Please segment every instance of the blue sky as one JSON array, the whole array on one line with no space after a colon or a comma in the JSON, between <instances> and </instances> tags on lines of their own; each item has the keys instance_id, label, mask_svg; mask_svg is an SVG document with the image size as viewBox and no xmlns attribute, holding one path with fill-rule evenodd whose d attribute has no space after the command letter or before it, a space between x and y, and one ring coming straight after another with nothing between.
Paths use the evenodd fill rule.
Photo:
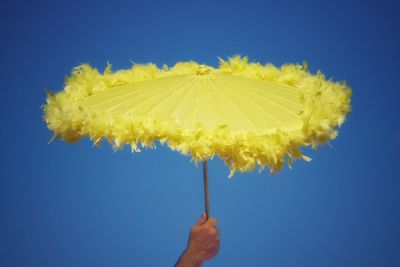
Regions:
<instances>
[{"instance_id":1,"label":"blue sky","mask_svg":"<svg viewBox=\"0 0 400 267\"><path fill-rule=\"evenodd\" d=\"M95 149L86 138L73 146L59 141L47 144L51 134L42 120L41 106L45 101L44 89L62 90L65 76L69 75L72 68L82 63L89 63L102 71L110 61L115 69L129 68L132 62L174 65L175 61L194 60L217 67L218 59L240 54L262 63L271 62L276 65L308 61L311 72L321 71L332 80L346 80L353 89L352 112L343 126L337 139L315 151L308 149L303 150L313 161L295 163L293 170L286 169L271 177L268 172L239 174L228 180L229 171L220 159L209 161L211 215L218 218L221 235L220 254L204 266L399 266L400 215L398 206L400 183L396 174L399 148L399 91L398 84L400 35L396 1L204 1L15 1L3 4L0 13L1 37L1 132L2 148L0 175L0 266L172 266L186 245L189 230L203 210L202 172L185 157L163 147L134 154L127 148L115 153L107 143Z\"/></svg>"}]
</instances>

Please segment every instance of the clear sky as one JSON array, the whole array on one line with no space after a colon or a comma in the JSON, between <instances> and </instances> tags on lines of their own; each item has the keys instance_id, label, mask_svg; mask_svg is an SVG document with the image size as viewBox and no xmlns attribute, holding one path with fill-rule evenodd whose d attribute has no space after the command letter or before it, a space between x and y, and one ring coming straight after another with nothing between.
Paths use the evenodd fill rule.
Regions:
<instances>
[{"instance_id":1,"label":"clear sky","mask_svg":"<svg viewBox=\"0 0 400 267\"><path fill-rule=\"evenodd\" d=\"M15 1L3 2L0 9L1 101L0 109L1 123L0 137L2 149L0 175L0 266L172 266L186 245L189 230L203 211L202 172L188 158L163 147L134 154L127 148L114 153L109 143L95 149L87 138L72 146L59 141L47 144L52 135L42 120L41 106L45 101L44 89L62 90L65 76L77 65L87 62L103 71L109 61L115 69L130 68L131 62L173 65L176 61L193 60L217 67L219 57L226 58L237 54L248 55L251 60L278 65L308 61L311 72L321 71L332 80L346 80L353 89L352 112L343 126L337 139L315 151L304 148L304 153L314 159L310 162L296 161L292 170L287 168L272 177L267 171L236 175L231 179L227 178L229 171L219 158L209 161L211 215L219 219L221 246L219 255L204 266L400 266L400 218L399 199L400 183L397 171L399 156L399 82L400 38L398 8L394 1L183 1Z\"/></svg>"}]
</instances>

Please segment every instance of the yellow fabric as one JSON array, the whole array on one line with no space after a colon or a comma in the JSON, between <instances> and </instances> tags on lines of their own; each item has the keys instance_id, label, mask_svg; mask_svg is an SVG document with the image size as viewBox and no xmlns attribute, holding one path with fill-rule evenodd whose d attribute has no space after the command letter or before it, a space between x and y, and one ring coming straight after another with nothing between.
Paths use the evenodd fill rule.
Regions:
<instances>
[{"instance_id":1,"label":"yellow fabric","mask_svg":"<svg viewBox=\"0 0 400 267\"><path fill-rule=\"evenodd\" d=\"M272 172L280 171L287 159L290 167L294 159L302 158L308 160L300 151L300 146L317 146L337 137L337 127L341 125L350 109L351 88L344 82L335 82L328 80L319 71L315 76L308 72L306 65L286 64L278 68L270 64L249 63L247 57L236 56L226 61L220 59L219 69L193 62L180 62L171 68L165 65L160 70L155 64L133 65L131 69L113 72L109 64L103 74L86 64L76 67L66 82L64 90L56 94L49 92L44 109L44 119L49 127L54 133L52 140L59 138L71 143L87 135L96 145L103 139L107 139L117 149L129 144L133 151L139 151L138 144L147 147L154 147L155 140L165 143L172 149L190 155L195 162L211 158L216 155L222 158L230 169L232 175L237 171L251 171L258 165L261 171L267 165Z\"/></svg>"}]
</instances>

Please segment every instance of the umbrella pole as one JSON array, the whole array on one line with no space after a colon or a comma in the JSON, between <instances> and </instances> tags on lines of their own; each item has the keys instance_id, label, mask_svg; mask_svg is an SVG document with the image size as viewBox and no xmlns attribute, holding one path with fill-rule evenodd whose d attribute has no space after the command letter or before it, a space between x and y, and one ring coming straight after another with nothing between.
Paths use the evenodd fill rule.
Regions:
<instances>
[{"instance_id":1,"label":"umbrella pole","mask_svg":"<svg viewBox=\"0 0 400 267\"><path fill-rule=\"evenodd\" d=\"M203 162L203 168L204 184L204 188L205 202L205 206L206 218L207 220L210 216L209 203L208 184L208 175L207 166L207 162L205 159Z\"/></svg>"}]
</instances>

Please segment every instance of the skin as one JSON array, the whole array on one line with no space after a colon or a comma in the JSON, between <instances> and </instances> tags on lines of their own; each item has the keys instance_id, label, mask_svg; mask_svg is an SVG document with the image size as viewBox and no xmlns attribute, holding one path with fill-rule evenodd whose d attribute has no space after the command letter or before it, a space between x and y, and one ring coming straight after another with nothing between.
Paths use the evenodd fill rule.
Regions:
<instances>
[{"instance_id":1,"label":"skin","mask_svg":"<svg viewBox=\"0 0 400 267\"><path fill-rule=\"evenodd\" d=\"M212 258L217 254L219 249L220 243L220 238L219 231L216 226L218 221L214 218L206 219L206 215L204 211L201 217L196 224L192 227L190 232L189 239L187 247L179 259L175 266L176 267L197 267L201 266L203 262Z\"/></svg>"}]
</instances>

